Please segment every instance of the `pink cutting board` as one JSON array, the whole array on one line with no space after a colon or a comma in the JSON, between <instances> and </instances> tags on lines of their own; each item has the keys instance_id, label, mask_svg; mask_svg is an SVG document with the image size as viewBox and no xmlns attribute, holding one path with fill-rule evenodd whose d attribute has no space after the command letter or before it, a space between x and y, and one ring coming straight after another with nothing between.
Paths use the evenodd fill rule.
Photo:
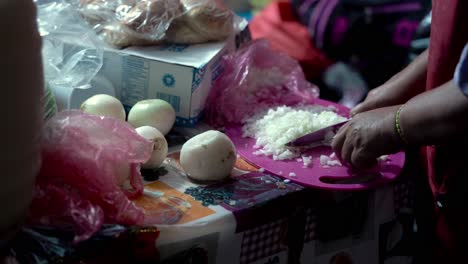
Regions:
<instances>
[{"instance_id":1,"label":"pink cutting board","mask_svg":"<svg viewBox=\"0 0 468 264\"><path fill-rule=\"evenodd\" d=\"M375 188L396 179L401 172L405 161L405 154L402 152L388 156L387 161L380 161L376 168L365 172L354 171L344 166L338 166L326 168L320 165L320 155L329 155L333 152L331 148L325 146L312 149L303 154L307 156L312 156L313 163L306 168L303 167L303 163L295 160L279 161L274 161L271 157L261 156L257 156L252 153L256 151L253 147L255 144L255 140L251 138L242 138L242 126L226 128L226 133L231 139L235 145L239 154L247 161L263 169L268 172L289 180L306 186L331 190L355 190L353 191ZM348 116L349 111L346 107L327 101L318 99L313 103L324 106L333 106L338 109L338 113L344 116ZM296 177L290 177L289 173L294 173Z\"/></svg>"}]
</instances>

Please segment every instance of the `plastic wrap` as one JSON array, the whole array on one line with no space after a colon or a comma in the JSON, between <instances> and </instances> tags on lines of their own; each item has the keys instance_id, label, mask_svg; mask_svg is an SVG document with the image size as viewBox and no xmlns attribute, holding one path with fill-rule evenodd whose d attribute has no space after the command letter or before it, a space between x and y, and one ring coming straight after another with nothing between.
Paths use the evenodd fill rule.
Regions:
<instances>
[{"instance_id":1,"label":"plastic wrap","mask_svg":"<svg viewBox=\"0 0 468 264\"><path fill-rule=\"evenodd\" d=\"M43 160L41 171L36 186L36 193L29 218L33 224L54 225L69 225L73 227L76 233L75 242L87 239L101 227L102 223L113 223L129 225L144 223L144 211L133 204L129 199L141 195L143 191L143 184L138 165L149 159L152 151L152 144L137 134L133 127L122 121L116 119L89 115L76 111L66 111L58 114L47 122L42 146Z\"/></svg>"},{"instance_id":2,"label":"plastic wrap","mask_svg":"<svg viewBox=\"0 0 468 264\"><path fill-rule=\"evenodd\" d=\"M36 4L38 11L38 21L40 33L43 38L43 45L42 50L45 79L47 85L58 85L62 87L79 88L88 88L91 81L99 71L103 64L103 50L104 44L94 32L81 17L74 6L62 0L53 1L49 0L37 0Z\"/></svg>"},{"instance_id":3,"label":"plastic wrap","mask_svg":"<svg viewBox=\"0 0 468 264\"><path fill-rule=\"evenodd\" d=\"M159 230L155 227L126 227L118 225L104 225L101 229L89 239L78 244L73 243L73 232L68 229L62 229L39 226L24 228L18 232L16 236L9 244L5 250L6 254L17 261L8 263L78 263L82 264L103 263L159 263L159 253L156 246L157 240L159 236Z\"/></svg>"},{"instance_id":4,"label":"plastic wrap","mask_svg":"<svg viewBox=\"0 0 468 264\"><path fill-rule=\"evenodd\" d=\"M318 88L307 81L298 62L287 55L272 50L266 40L257 40L246 46L237 52L223 57L224 73L214 84L207 101L207 121L213 126L224 126L228 124L238 124L259 111L278 105L295 105L301 103L313 101L319 94Z\"/></svg>"},{"instance_id":5,"label":"plastic wrap","mask_svg":"<svg viewBox=\"0 0 468 264\"><path fill-rule=\"evenodd\" d=\"M79 11L83 17L108 44L120 48L135 45L153 45L167 42L171 43L192 44L223 40L231 34L234 28L234 14L214 0L75 0Z\"/></svg>"},{"instance_id":6,"label":"plastic wrap","mask_svg":"<svg viewBox=\"0 0 468 264\"><path fill-rule=\"evenodd\" d=\"M341 62L338 62L329 67L323 74L323 81L330 89L334 90L341 95L341 97L338 102L338 103L347 107L352 108L364 98L368 90L367 84L366 83L359 72L349 65Z\"/></svg>"},{"instance_id":7,"label":"plastic wrap","mask_svg":"<svg viewBox=\"0 0 468 264\"><path fill-rule=\"evenodd\" d=\"M36 187L34 198L30 210L31 222L47 226L57 226L70 227L74 230L76 242L82 241L88 239L92 234L100 229L104 221L104 212L99 206L93 205L90 201L85 199L77 192L71 188L67 188L62 184L41 184Z\"/></svg>"}]
</instances>

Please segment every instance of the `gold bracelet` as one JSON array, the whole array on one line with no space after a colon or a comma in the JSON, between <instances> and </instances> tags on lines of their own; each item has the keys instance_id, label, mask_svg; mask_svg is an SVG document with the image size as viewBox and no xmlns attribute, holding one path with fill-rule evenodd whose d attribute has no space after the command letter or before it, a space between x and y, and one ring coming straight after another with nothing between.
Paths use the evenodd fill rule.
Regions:
<instances>
[{"instance_id":1,"label":"gold bracelet","mask_svg":"<svg viewBox=\"0 0 468 264\"><path fill-rule=\"evenodd\" d=\"M395 118L395 125L397 133L405 145L409 145L408 142L405 137L402 129L400 123L400 118L401 110L403 109L404 105L400 106L396 113Z\"/></svg>"}]
</instances>

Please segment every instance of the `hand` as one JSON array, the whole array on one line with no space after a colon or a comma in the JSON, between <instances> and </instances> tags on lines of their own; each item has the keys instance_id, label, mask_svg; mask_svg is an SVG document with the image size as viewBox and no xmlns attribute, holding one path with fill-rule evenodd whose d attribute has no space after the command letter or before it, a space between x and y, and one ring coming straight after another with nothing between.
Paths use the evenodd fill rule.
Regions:
<instances>
[{"instance_id":1,"label":"hand","mask_svg":"<svg viewBox=\"0 0 468 264\"><path fill-rule=\"evenodd\" d=\"M383 107L394 105L391 101L397 101L393 97L389 95L389 90L391 90L387 85L383 85L370 91L367 96L365 100L353 108L350 113L351 116L354 116L359 113L378 108Z\"/></svg>"},{"instance_id":2,"label":"hand","mask_svg":"<svg viewBox=\"0 0 468 264\"><path fill-rule=\"evenodd\" d=\"M384 84L370 91L366 99L360 104L351 110L351 116L367 111L378 108L402 104L406 102L416 95L424 91L425 85L428 53L426 50L406 68L394 76Z\"/></svg>"},{"instance_id":3,"label":"hand","mask_svg":"<svg viewBox=\"0 0 468 264\"><path fill-rule=\"evenodd\" d=\"M396 76L386 83L370 91L364 101L353 108L350 113L351 116L355 116L357 114L371 110L379 108L397 105L403 104L413 96L413 94L409 88Z\"/></svg>"},{"instance_id":4,"label":"hand","mask_svg":"<svg viewBox=\"0 0 468 264\"><path fill-rule=\"evenodd\" d=\"M378 157L385 154L390 154L398 152L403 148L403 143L396 132L395 125L395 114L399 106L380 108L366 112L360 113L356 115L338 131L332 143L332 146L338 158L345 164L357 169L367 169L375 165Z\"/></svg>"}]
</instances>

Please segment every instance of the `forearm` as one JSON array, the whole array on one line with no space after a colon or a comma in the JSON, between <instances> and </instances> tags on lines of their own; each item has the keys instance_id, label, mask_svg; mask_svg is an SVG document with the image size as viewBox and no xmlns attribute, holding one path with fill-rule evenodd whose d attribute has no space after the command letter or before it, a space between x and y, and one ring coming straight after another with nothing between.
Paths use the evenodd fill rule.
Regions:
<instances>
[{"instance_id":1,"label":"forearm","mask_svg":"<svg viewBox=\"0 0 468 264\"><path fill-rule=\"evenodd\" d=\"M468 130L468 97L463 94L453 81L451 81L438 88L421 94L408 101L402 109L400 117L400 123L405 139L412 145L435 145L444 144L448 142L456 142L456 140L467 140L466 137Z\"/></svg>"},{"instance_id":2,"label":"forearm","mask_svg":"<svg viewBox=\"0 0 468 264\"><path fill-rule=\"evenodd\" d=\"M355 107L351 111L351 116L354 116L355 114L383 107L393 106L403 104L416 95L422 93L425 89L425 84L427 72L428 54L427 50L426 50L408 66L403 70L394 76L388 81L382 85L370 91L365 101Z\"/></svg>"},{"instance_id":3,"label":"forearm","mask_svg":"<svg viewBox=\"0 0 468 264\"><path fill-rule=\"evenodd\" d=\"M425 89L427 73L428 55L428 50L426 50L416 58L413 62L400 72L387 81L384 85L387 85L401 94L402 102L403 103L418 94L422 93Z\"/></svg>"}]
</instances>

